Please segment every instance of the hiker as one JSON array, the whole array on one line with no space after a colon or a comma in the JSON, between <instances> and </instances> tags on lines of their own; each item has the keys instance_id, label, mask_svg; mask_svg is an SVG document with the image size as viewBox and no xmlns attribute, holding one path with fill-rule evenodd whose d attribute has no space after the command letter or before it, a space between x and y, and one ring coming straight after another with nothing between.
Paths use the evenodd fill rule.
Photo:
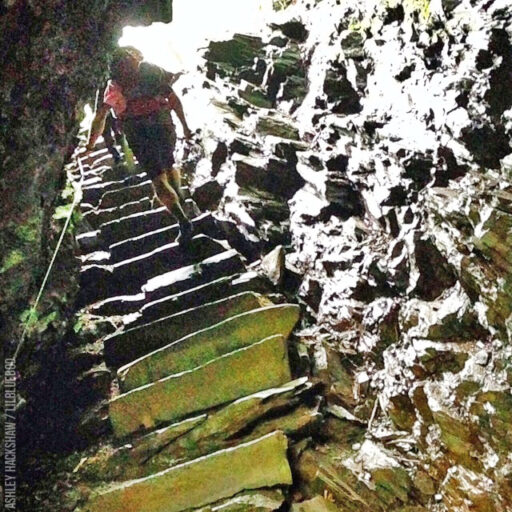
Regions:
<instances>
[{"instance_id":1,"label":"hiker","mask_svg":"<svg viewBox=\"0 0 512 512\"><path fill-rule=\"evenodd\" d=\"M178 219L180 230L177 240L181 246L190 240L192 233L192 224L183 210L184 198L181 188L181 179L179 169L174 166L175 131L170 112L175 112L183 128L185 139L190 140L192 134L186 121L181 102L171 87L177 76L159 67L140 60L130 49L120 48L114 53L110 68L111 77L105 90L103 103L99 108L92 123L91 132L86 149L91 150L104 129L106 117L111 107L122 123L122 128L130 146L138 160L152 181L154 191L159 201Z\"/></svg>"}]
</instances>

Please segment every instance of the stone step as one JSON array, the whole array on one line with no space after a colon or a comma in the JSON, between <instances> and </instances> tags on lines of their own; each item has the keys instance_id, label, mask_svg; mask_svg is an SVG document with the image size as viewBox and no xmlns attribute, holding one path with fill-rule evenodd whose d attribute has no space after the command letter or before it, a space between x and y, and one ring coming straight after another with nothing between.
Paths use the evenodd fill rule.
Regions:
<instances>
[{"instance_id":1,"label":"stone step","mask_svg":"<svg viewBox=\"0 0 512 512\"><path fill-rule=\"evenodd\" d=\"M116 219L100 226L101 236L105 242L113 243L135 237L155 230L164 227L170 226L176 222L172 216L167 211L165 207L160 206L152 210L134 214Z\"/></svg>"},{"instance_id":2,"label":"stone step","mask_svg":"<svg viewBox=\"0 0 512 512\"><path fill-rule=\"evenodd\" d=\"M109 415L115 436L121 438L140 430L149 429L183 418L188 415L220 405L265 389L279 386L291 380L286 339L280 334L218 357L201 366L175 374L125 393L111 400L109 406Z\"/></svg>"},{"instance_id":3,"label":"stone step","mask_svg":"<svg viewBox=\"0 0 512 512\"><path fill-rule=\"evenodd\" d=\"M152 202L149 198L145 198L138 201L127 203L121 206L102 210L103 209L92 209L84 213L83 217L94 229L98 229L101 225L123 217L137 213L141 213L149 211L153 208Z\"/></svg>"},{"instance_id":4,"label":"stone step","mask_svg":"<svg viewBox=\"0 0 512 512\"><path fill-rule=\"evenodd\" d=\"M106 169L101 173L101 177L103 181L117 181L127 178L125 177L137 176L145 180L149 179L146 172L140 168L136 167L131 171L124 163L112 165L112 161L110 167Z\"/></svg>"},{"instance_id":5,"label":"stone step","mask_svg":"<svg viewBox=\"0 0 512 512\"><path fill-rule=\"evenodd\" d=\"M187 335L217 323L222 320L250 310L272 304L269 300L253 292L246 292L213 302L212 302L171 315L153 322L138 326L108 337L104 341L105 351L119 364L125 364Z\"/></svg>"},{"instance_id":6,"label":"stone step","mask_svg":"<svg viewBox=\"0 0 512 512\"><path fill-rule=\"evenodd\" d=\"M184 267L151 279L142 287L142 292L138 294L112 297L94 304L91 309L97 314L109 316L114 315L123 315L135 313L145 305L158 299L191 289L221 277L235 274L244 270L244 265L239 254L231 249L215 256L208 258L200 263Z\"/></svg>"},{"instance_id":7,"label":"stone step","mask_svg":"<svg viewBox=\"0 0 512 512\"><path fill-rule=\"evenodd\" d=\"M89 265L83 268L80 275L79 307L114 295L135 294L141 291L141 286L154 276L179 268L184 265L198 262L227 250L222 244L204 235L194 236L185 250L176 243L169 243L150 252L112 265Z\"/></svg>"},{"instance_id":8,"label":"stone step","mask_svg":"<svg viewBox=\"0 0 512 512\"><path fill-rule=\"evenodd\" d=\"M318 410L322 384L310 382L304 377L277 388L267 389L237 400L206 414L201 414L156 430L141 437L130 439L130 443L121 446L107 445L86 462L80 476L89 481L122 481L145 477L168 468L171 461L183 462L252 440L274 431L279 430L295 438L309 435L322 418Z\"/></svg>"},{"instance_id":9,"label":"stone step","mask_svg":"<svg viewBox=\"0 0 512 512\"><path fill-rule=\"evenodd\" d=\"M80 157L82 167L84 170L84 176L89 176L87 175L94 171L95 166L96 167L104 166L106 161L111 162L111 156L106 147L98 147L93 151L89 153L84 157Z\"/></svg>"},{"instance_id":10,"label":"stone step","mask_svg":"<svg viewBox=\"0 0 512 512\"><path fill-rule=\"evenodd\" d=\"M148 303L141 308L140 315L129 324L132 327L153 321L183 310L189 308L198 306L206 302L210 302L227 297L233 294L248 291L259 293L270 293L272 290L270 281L264 277L254 272L248 272L246 273L232 275L220 278L178 294L168 296Z\"/></svg>"},{"instance_id":11,"label":"stone step","mask_svg":"<svg viewBox=\"0 0 512 512\"><path fill-rule=\"evenodd\" d=\"M93 176L83 180L82 187L83 192L84 190L83 199L88 202L93 202L87 200L89 199L85 197L85 190L86 190L93 187L103 187L103 181L101 177L95 175Z\"/></svg>"},{"instance_id":12,"label":"stone step","mask_svg":"<svg viewBox=\"0 0 512 512\"><path fill-rule=\"evenodd\" d=\"M155 249L165 244L170 240L174 240L179 232L179 226L177 223L172 225L160 228L154 231L144 233L141 235L133 237L114 243L109 246L110 260L113 263L134 257L140 254L146 253ZM206 213L197 217L192 220L195 234L203 233L215 238L219 238L220 231L216 229L215 220L210 213Z\"/></svg>"},{"instance_id":13,"label":"stone step","mask_svg":"<svg viewBox=\"0 0 512 512\"><path fill-rule=\"evenodd\" d=\"M102 209L106 209L119 206L123 204L141 199L145 197L152 198L154 193L150 180L146 180L139 183L129 185L115 190L105 191L99 200L98 207Z\"/></svg>"},{"instance_id":14,"label":"stone step","mask_svg":"<svg viewBox=\"0 0 512 512\"><path fill-rule=\"evenodd\" d=\"M285 501L285 497L281 489L276 488L272 489L264 489L245 491L234 496L208 505L205 507L191 509L185 512L276 512L283 509L283 504Z\"/></svg>"},{"instance_id":15,"label":"stone step","mask_svg":"<svg viewBox=\"0 0 512 512\"><path fill-rule=\"evenodd\" d=\"M155 202L155 208L139 212L135 212L109 220L100 225L101 237L106 246L121 241L151 232L161 228L170 226L176 223L175 218L162 206L158 206L159 202ZM187 198L186 203L186 209L193 209L193 202Z\"/></svg>"},{"instance_id":16,"label":"stone step","mask_svg":"<svg viewBox=\"0 0 512 512\"><path fill-rule=\"evenodd\" d=\"M305 501L298 503L293 504L290 512L339 512L340 509L337 507L335 503L329 501L323 496L316 496L315 498Z\"/></svg>"},{"instance_id":17,"label":"stone step","mask_svg":"<svg viewBox=\"0 0 512 512\"><path fill-rule=\"evenodd\" d=\"M251 310L221 321L205 329L195 332L168 344L122 367L117 372L122 391L127 391L140 387L173 374L193 369L227 353L243 348L274 335L280 335L287 339L299 318L300 310L299 306L290 304L273 305Z\"/></svg>"},{"instance_id":18,"label":"stone step","mask_svg":"<svg viewBox=\"0 0 512 512\"><path fill-rule=\"evenodd\" d=\"M184 267L150 279L142 288L148 298L148 302L192 288L205 283L219 277L231 275L245 270L245 266L242 261L240 254L235 249L230 249L224 252L203 260L199 265L192 265Z\"/></svg>"},{"instance_id":19,"label":"stone step","mask_svg":"<svg viewBox=\"0 0 512 512\"><path fill-rule=\"evenodd\" d=\"M180 512L187 509L200 507L234 495L245 490L287 485L292 484L292 474L287 458L287 437L281 432L277 431L253 441L178 465L149 477L124 483L92 497L81 512Z\"/></svg>"},{"instance_id":20,"label":"stone step","mask_svg":"<svg viewBox=\"0 0 512 512\"><path fill-rule=\"evenodd\" d=\"M90 253L101 249L101 246L99 238L100 230L93 230L95 231L90 231L77 235L76 240L81 254L85 255Z\"/></svg>"},{"instance_id":21,"label":"stone step","mask_svg":"<svg viewBox=\"0 0 512 512\"><path fill-rule=\"evenodd\" d=\"M119 180L111 180L107 181L99 177L90 178L86 184L85 182L82 188L83 196L83 201L97 206L101 198L105 193L110 192L134 185L140 184L141 182L148 181L145 175L139 174L126 177Z\"/></svg>"}]
</instances>

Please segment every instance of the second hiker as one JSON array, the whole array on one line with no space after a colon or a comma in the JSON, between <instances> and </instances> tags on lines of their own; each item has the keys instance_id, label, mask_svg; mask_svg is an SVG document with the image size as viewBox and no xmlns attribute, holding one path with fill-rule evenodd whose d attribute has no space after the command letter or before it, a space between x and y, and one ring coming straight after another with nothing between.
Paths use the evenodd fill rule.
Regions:
<instances>
[{"instance_id":1,"label":"second hiker","mask_svg":"<svg viewBox=\"0 0 512 512\"><path fill-rule=\"evenodd\" d=\"M102 134L105 127L105 120L111 108L122 122L123 130L136 157L152 181L155 194L161 203L177 218L180 228L180 233L177 240L182 245L190 240L192 233L192 226L183 209L184 199L181 189L180 170L174 166L174 148L176 140L175 130L170 111L175 112L183 128L185 138L190 139L191 132L186 121L181 102L171 86L176 76L159 67L140 60L137 55L127 49L121 48L114 53L110 68L111 76L104 93L103 104L99 107L92 124L91 132L86 150L92 149L98 137Z\"/></svg>"}]
</instances>

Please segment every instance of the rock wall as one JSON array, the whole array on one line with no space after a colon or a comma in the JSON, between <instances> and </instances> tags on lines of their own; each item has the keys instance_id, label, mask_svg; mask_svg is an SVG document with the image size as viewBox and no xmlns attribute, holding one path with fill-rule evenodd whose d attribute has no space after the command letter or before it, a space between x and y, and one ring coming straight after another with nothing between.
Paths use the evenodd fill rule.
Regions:
<instances>
[{"instance_id":1,"label":"rock wall","mask_svg":"<svg viewBox=\"0 0 512 512\"><path fill-rule=\"evenodd\" d=\"M210 149L197 164L193 195L242 227L248 258L257 259L278 244L284 245L284 266L276 279L279 289L300 299L306 311L299 339L305 357L311 359L312 373L327 383L325 442L314 442L298 455L299 495L306 498L325 491L344 510L506 510L511 507L510 436L507 425L512 418L510 325L511 286L510 246L511 242L512 96L512 11L507 2L451 1L427 2L295 2L263 37L237 35L230 41L211 43L206 53L204 86L224 114L224 130L205 128L204 146Z\"/></svg>"}]
</instances>

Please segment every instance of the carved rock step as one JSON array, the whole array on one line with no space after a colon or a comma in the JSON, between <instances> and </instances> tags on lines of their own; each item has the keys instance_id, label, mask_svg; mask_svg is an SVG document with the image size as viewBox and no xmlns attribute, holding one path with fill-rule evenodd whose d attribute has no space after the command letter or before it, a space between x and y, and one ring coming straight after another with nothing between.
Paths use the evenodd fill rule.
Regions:
<instances>
[{"instance_id":1,"label":"carved rock step","mask_svg":"<svg viewBox=\"0 0 512 512\"><path fill-rule=\"evenodd\" d=\"M339 508L333 503L329 501L323 496L317 496L310 500L304 501L300 503L296 503L292 505L291 512L338 512Z\"/></svg>"},{"instance_id":2,"label":"carved rock step","mask_svg":"<svg viewBox=\"0 0 512 512\"><path fill-rule=\"evenodd\" d=\"M292 475L286 455L287 445L286 436L280 432L275 432L259 439L188 462L146 478L125 483L96 496L84 507L83 512L180 512L189 508L200 507L246 490L292 484Z\"/></svg>"},{"instance_id":3,"label":"carved rock step","mask_svg":"<svg viewBox=\"0 0 512 512\"><path fill-rule=\"evenodd\" d=\"M270 293L272 290L270 281L263 276L251 271L219 278L178 294L170 295L148 303L141 308L140 315L129 324L132 327L150 322L170 315L189 308L199 306L206 302L211 302L238 293L249 291L260 293Z\"/></svg>"},{"instance_id":4,"label":"carved rock step","mask_svg":"<svg viewBox=\"0 0 512 512\"><path fill-rule=\"evenodd\" d=\"M192 369L204 364L222 355L247 346L274 335L280 335L287 339L298 319L300 312L299 306L290 304L274 305L248 311L229 318L207 328L188 335L140 358L117 370L122 391L128 391L150 383L172 374Z\"/></svg>"},{"instance_id":5,"label":"carved rock step","mask_svg":"<svg viewBox=\"0 0 512 512\"><path fill-rule=\"evenodd\" d=\"M312 429L318 426L321 416L318 410L318 397L322 385L312 383L304 377L277 388L268 389L237 400L206 414L199 415L154 431L119 447L111 445L104 446L95 456L90 457L80 471L82 479L93 482L123 481L145 477L168 468L173 462L180 463L252 440L277 430L294 437L310 435Z\"/></svg>"},{"instance_id":6,"label":"carved rock step","mask_svg":"<svg viewBox=\"0 0 512 512\"><path fill-rule=\"evenodd\" d=\"M123 187L119 189L105 192L100 198L98 206L102 209L106 209L119 206L119 205L138 200L147 197L152 198L154 194L150 179L143 182Z\"/></svg>"},{"instance_id":7,"label":"carved rock step","mask_svg":"<svg viewBox=\"0 0 512 512\"><path fill-rule=\"evenodd\" d=\"M177 223L169 226L162 227L154 231L149 232L111 244L108 249L110 253L110 261L114 263L137 256L140 254L147 253L165 244L170 240L175 239L179 231L179 226ZM203 233L215 238L222 238L218 229L216 228L215 221L211 213L206 213L192 219L195 234Z\"/></svg>"},{"instance_id":8,"label":"carved rock step","mask_svg":"<svg viewBox=\"0 0 512 512\"><path fill-rule=\"evenodd\" d=\"M79 304L89 304L113 295L132 294L140 292L141 286L150 278L192 263L197 262L223 252L226 248L220 243L204 235L198 235L191 240L187 248L183 249L176 243L169 243L150 252L128 260L111 265L99 265L95 264L84 267L80 274L80 299Z\"/></svg>"},{"instance_id":9,"label":"carved rock step","mask_svg":"<svg viewBox=\"0 0 512 512\"><path fill-rule=\"evenodd\" d=\"M106 245L138 236L176 223L175 219L163 206L148 210L126 213L121 212L124 216L118 214L118 218L106 219L99 227L101 231L101 238ZM186 209L190 209L193 203L191 199L186 199Z\"/></svg>"},{"instance_id":10,"label":"carved rock step","mask_svg":"<svg viewBox=\"0 0 512 512\"><path fill-rule=\"evenodd\" d=\"M98 172L98 168L105 167L107 163L111 163L112 158L106 147L102 147L100 145L92 152L91 152L84 157L80 157L81 164L84 171L84 177L89 177L93 174L96 174Z\"/></svg>"},{"instance_id":11,"label":"carved rock step","mask_svg":"<svg viewBox=\"0 0 512 512\"><path fill-rule=\"evenodd\" d=\"M95 304L92 309L98 314L105 315L124 315L137 312L145 305L160 298L173 295L186 290L191 289L223 276L231 275L244 269L244 265L238 253L231 249L215 256L208 258L197 264L186 266L151 279L144 285L141 294L113 297Z\"/></svg>"},{"instance_id":12,"label":"carved rock step","mask_svg":"<svg viewBox=\"0 0 512 512\"><path fill-rule=\"evenodd\" d=\"M93 230L95 231L90 231L77 235L76 240L81 254L84 255L101 249L101 245L99 237L101 231L97 230Z\"/></svg>"},{"instance_id":13,"label":"carved rock step","mask_svg":"<svg viewBox=\"0 0 512 512\"><path fill-rule=\"evenodd\" d=\"M192 265L175 270L151 279L143 286L143 290L149 300L155 300L205 283L213 279L245 270L240 254L234 248L206 259L202 261L199 265Z\"/></svg>"},{"instance_id":14,"label":"carved rock step","mask_svg":"<svg viewBox=\"0 0 512 512\"><path fill-rule=\"evenodd\" d=\"M281 489L263 489L251 491L246 491L238 494L230 498L213 503L205 507L191 509L185 512L274 512L282 509L285 497Z\"/></svg>"},{"instance_id":15,"label":"carved rock step","mask_svg":"<svg viewBox=\"0 0 512 512\"><path fill-rule=\"evenodd\" d=\"M98 204L102 196L107 192L111 192L148 181L145 174L136 174L138 175L133 175L117 180L106 181L101 179L100 177L94 178L89 181L92 183L82 186L83 197L83 202L89 203L94 205Z\"/></svg>"},{"instance_id":16,"label":"carved rock step","mask_svg":"<svg viewBox=\"0 0 512 512\"><path fill-rule=\"evenodd\" d=\"M95 229L97 229L103 224L112 221L121 217L132 215L132 214L146 212L152 209L152 202L149 198L145 198L138 201L127 203L121 206L107 209L90 210L83 214L83 218Z\"/></svg>"},{"instance_id":17,"label":"carved rock step","mask_svg":"<svg viewBox=\"0 0 512 512\"><path fill-rule=\"evenodd\" d=\"M91 240L87 242L87 246L94 245L95 249L100 248L106 249L109 245L135 237L140 236L159 229L170 226L177 223L164 207L159 207L151 210L133 214L106 222L93 231L88 233L81 234L80 237L95 238L94 242Z\"/></svg>"},{"instance_id":18,"label":"carved rock step","mask_svg":"<svg viewBox=\"0 0 512 512\"><path fill-rule=\"evenodd\" d=\"M109 408L110 419L116 437L123 437L142 429L151 429L159 425L177 420L190 414L217 406L268 388L279 386L291 380L286 340L283 336L277 335L218 357L199 367L173 375L123 394L111 400Z\"/></svg>"},{"instance_id":19,"label":"carved rock step","mask_svg":"<svg viewBox=\"0 0 512 512\"><path fill-rule=\"evenodd\" d=\"M272 304L269 300L253 292L246 292L235 295L172 315L160 319L154 322L138 326L108 337L104 339L105 353L109 353L111 358L121 364L125 364L187 335L210 326L228 318L250 310Z\"/></svg>"}]
</instances>

